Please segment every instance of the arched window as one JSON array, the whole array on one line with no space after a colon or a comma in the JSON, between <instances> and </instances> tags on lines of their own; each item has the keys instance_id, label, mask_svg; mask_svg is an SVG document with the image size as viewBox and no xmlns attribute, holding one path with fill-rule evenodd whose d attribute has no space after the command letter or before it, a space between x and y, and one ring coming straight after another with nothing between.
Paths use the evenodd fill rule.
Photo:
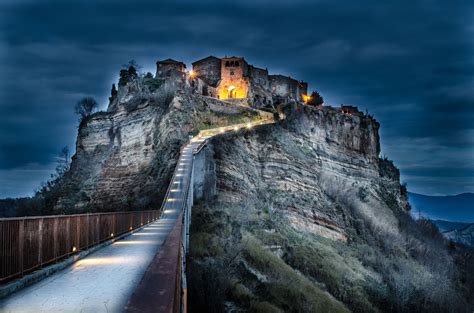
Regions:
<instances>
[{"instance_id":1,"label":"arched window","mask_svg":"<svg viewBox=\"0 0 474 313\"><path fill-rule=\"evenodd\" d=\"M238 67L239 65L239 61L235 61L235 66Z\"/></svg>"},{"instance_id":2,"label":"arched window","mask_svg":"<svg viewBox=\"0 0 474 313\"><path fill-rule=\"evenodd\" d=\"M230 66L230 62L228 61L225 62L225 67L229 67Z\"/></svg>"}]
</instances>

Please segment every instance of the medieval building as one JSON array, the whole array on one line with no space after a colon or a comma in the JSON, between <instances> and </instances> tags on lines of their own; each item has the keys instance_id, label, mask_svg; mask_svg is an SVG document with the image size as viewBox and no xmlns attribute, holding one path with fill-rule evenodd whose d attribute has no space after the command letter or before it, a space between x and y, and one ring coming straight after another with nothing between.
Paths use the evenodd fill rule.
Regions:
<instances>
[{"instance_id":1,"label":"medieval building","mask_svg":"<svg viewBox=\"0 0 474 313\"><path fill-rule=\"evenodd\" d=\"M192 63L193 69L189 74L190 84L195 91L203 95L217 98L222 100L233 101L250 104L257 107L291 101L303 101L303 95L307 94L307 83L282 75L269 75L268 70L249 65L243 57L232 57L218 58L213 56L212 55ZM170 59L157 62L157 72L156 77L169 77L174 73L185 73L185 67L184 63Z\"/></svg>"},{"instance_id":2,"label":"medieval building","mask_svg":"<svg viewBox=\"0 0 474 313\"><path fill-rule=\"evenodd\" d=\"M179 76L185 74L186 66L183 62L177 61L169 58L161 61L157 61L157 68L156 77L171 77L175 75Z\"/></svg>"}]
</instances>

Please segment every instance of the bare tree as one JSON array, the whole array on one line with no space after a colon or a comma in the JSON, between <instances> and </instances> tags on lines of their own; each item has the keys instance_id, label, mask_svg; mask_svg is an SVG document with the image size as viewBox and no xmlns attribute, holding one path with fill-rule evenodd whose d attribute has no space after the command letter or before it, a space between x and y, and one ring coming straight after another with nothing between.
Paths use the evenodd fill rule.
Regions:
<instances>
[{"instance_id":1,"label":"bare tree","mask_svg":"<svg viewBox=\"0 0 474 313\"><path fill-rule=\"evenodd\" d=\"M70 168L71 161L70 158L69 148L66 145L61 151L61 152L58 157L56 171L56 176L58 177L62 177Z\"/></svg>"},{"instance_id":2,"label":"bare tree","mask_svg":"<svg viewBox=\"0 0 474 313\"><path fill-rule=\"evenodd\" d=\"M92 97L84 97L84 98L77 102L75 106L75 113L79 115L81 121L85 118L89 116L97 110L98 106L98 104L96 100Z\"/></svg>"}]
</instances>

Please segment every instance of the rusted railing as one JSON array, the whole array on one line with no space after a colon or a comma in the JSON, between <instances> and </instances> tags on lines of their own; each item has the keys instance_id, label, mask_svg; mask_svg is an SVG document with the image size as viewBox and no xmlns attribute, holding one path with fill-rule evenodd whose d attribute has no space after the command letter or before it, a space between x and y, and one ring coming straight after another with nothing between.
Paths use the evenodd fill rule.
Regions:
<instances>
[{"instance_id":1,"label":"rusted railing","mask_svg":"<svg viewBox=\"0 0 474 313\"><path fill-rule=\"evenodd\" d=\"M88 214L9 218L0 219L0 284L66 257L105 241L140 227L159 218L161 212L153 209L153 211L119 212Z\"/></svg>"}]
</instances>

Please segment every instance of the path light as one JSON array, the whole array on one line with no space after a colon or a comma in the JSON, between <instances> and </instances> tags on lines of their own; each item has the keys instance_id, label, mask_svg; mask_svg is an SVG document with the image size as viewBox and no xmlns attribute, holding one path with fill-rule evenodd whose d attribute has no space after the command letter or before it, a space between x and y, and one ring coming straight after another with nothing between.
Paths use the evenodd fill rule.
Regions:
<instances>
[{"instance_id":1,"label":"path light","mask_svg":"<svg viewBox=\"0 0 474 313\"><path fill-rule=\"evenodd\" d=\"M131 227L130 225L129 230L132 230L132 226Z\"/></svg>"},{"instance_id":2,"label":"path light","mask_svg":"<svg viewBox=\"0 0 474 313\"><path fill-rule=\"evenodd\" d=\"M110 236L113 237L114 237L114 233L111 233Z\"/></svg>"},{"instance_id":3,"label":"path light","mask_svg":"<svg viewBox=\"0 0 474 313\"><path fill-rule=\"evenodd\" d=\"M72 248L72 252L76 252L77 250L77 249L74 245Z\"/></svg>"}]
</instances>

